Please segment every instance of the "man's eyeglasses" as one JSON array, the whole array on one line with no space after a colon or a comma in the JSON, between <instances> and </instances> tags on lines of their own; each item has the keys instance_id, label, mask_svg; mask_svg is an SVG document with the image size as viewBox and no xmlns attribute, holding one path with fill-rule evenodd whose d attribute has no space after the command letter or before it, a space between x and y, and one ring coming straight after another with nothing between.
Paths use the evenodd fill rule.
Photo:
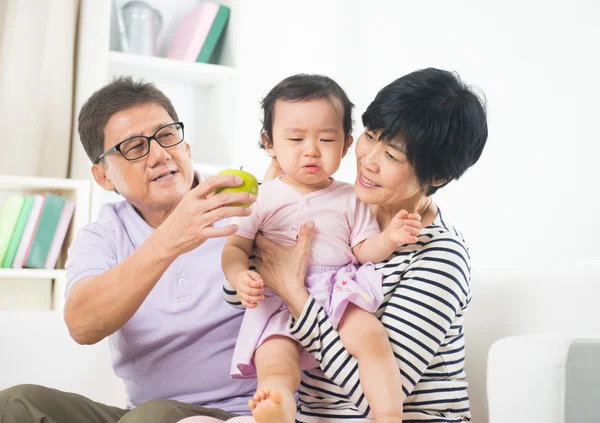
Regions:
<instances>
[{"instance_id":1,"label":"man's eyeglasses","mask_svg":"<svg viewBox=\"0 0 600 423\"><path fill-rule=\"evenodd\" d=\"M145 156L149 153L151 140L155 140L162 148L168 148L173 147L180 143L184 140L184 126L183 122L171 123L160 128L150 137L142 136L136 136L125 140L117 144L113 147L100 154L94 163L96 164L107 155L118 151L125 159L130 161L139 159Z\"/></svg>"}]
</instances>

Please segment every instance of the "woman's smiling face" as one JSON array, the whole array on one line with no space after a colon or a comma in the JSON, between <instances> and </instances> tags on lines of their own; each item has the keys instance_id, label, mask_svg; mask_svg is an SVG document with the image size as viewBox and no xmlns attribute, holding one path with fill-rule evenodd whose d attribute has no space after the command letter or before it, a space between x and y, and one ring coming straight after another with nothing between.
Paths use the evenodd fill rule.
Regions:
<instances>
[{"instance_id":1,"label":"woman's smiling face","mask_svg":"<svg viewBox=\"0 0 600 423\"><path fill-rule=\"evenodd\" d=\"M400 137L393 138L390 143L379 140L381 131L372 131L367 129L358 139L356 146L357 166L357 177L355 183L355 191L359 199L365 203L392 209L399 208L407 200L423 194L423 189L419 183L415 172L402 149L403 143Z\"/></svg>"}]
</instances>

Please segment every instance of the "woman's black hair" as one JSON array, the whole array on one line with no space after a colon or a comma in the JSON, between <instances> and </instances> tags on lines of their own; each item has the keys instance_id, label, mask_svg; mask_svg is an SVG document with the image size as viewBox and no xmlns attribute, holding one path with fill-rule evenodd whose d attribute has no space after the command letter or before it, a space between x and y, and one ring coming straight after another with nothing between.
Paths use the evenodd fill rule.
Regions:
<instances>
[{"instance_id":1,"label":"woman's black hair","mask_svg":"<svg viewBox=\"0 0 600 423\"><path fill-rule=\"evenodd\" d=\"M392 82L381 90L362 116L363 126L368 130L381 132L379 139L404 152L415 171L420 184L427 189L427 195L431 195L444 185L462 176L467 169L477 162L487 141L488 133L485 102L454 73L433 68L428 68L410 73Z\"/></svg>"}]
</instances>

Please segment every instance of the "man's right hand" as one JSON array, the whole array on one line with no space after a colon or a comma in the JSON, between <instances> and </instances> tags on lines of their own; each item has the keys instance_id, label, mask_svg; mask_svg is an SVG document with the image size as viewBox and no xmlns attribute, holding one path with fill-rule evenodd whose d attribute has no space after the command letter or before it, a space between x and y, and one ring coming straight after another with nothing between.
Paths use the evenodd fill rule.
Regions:
<instances>
[{"instance_id":1,"label":"man's right hand","mask_svg":"<svg viewBox=\"0 0 600 423\"><path fill-rule=\"evenodd\" d=\"M215 189L222 187L235 187L244 183L240 177L233 175L216 175L202 181L194 188L189 191L169 216L157 229L164 246L168 248L170 253L177 256L196 248L210 238L224 237L234 234L238 229L237 225L230 224L220 227L211 226L218 221L236 216L250 216L251 210L247 207L233 207L228 205L237 203L250 204L256 200L256 196L243 192L232 193L224 192L214 195Z\"/></svg>"}]
</instances>

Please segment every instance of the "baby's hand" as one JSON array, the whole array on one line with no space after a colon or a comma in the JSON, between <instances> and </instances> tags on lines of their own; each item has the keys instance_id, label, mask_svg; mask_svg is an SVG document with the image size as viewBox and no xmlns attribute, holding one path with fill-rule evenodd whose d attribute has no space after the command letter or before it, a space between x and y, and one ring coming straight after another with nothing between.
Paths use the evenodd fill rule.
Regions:
<instances>
[{"instance_id":1,"label":"baby's hand","mask_svg":"<svg viewBox=\"0 0 600 423\"><path fill-rule=\"evenodd\" d=\"M393 245L409 244L416 243L418 240L417 236L419 235L421 227L421 217L418 213L410 214L405 210L403 209L393 218L386 230L388 234L388 239Z\"/></svg>"},{"instance_id":2,"label":"baby's hand","mask_svg":"<svg viewBox=\"0 0 600 423\"><path fill-rule=\"evenodd\" d=\"M247 308L255 308L264 299L263 292L263 280L259 274L249 269L238 274L236 278L235 285L238 296L240 299L243 306Z\"/></svg>"}]
</instances>

